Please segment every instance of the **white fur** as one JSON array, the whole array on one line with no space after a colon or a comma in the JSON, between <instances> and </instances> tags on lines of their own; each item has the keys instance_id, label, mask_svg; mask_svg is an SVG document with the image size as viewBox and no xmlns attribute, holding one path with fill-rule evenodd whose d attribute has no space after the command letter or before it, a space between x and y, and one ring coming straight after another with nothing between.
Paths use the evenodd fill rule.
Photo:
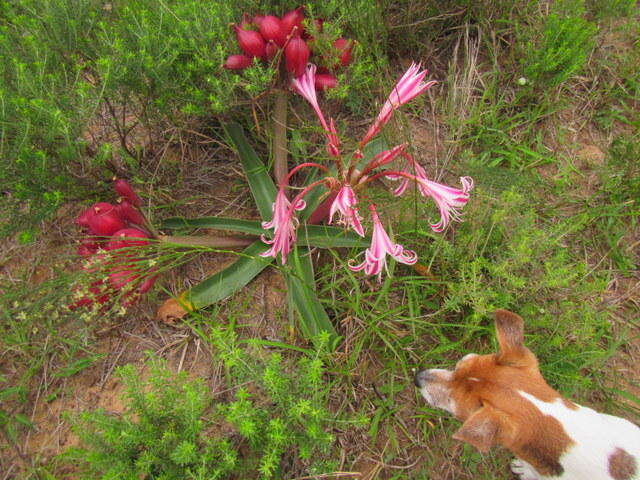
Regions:
<instances>
[{"instance_id":1,"label":"white fur","mask_svg":"<svg viewBox=\"0 0 640 480\"><path fill-rule=\"evenodd\" d=\"M530 402L542 413L557 419L574 443L567 452L563 454L559 460L565 472L559 477L533 476L532 467L525 462L521 461L512 466L512 470L524 480L542 480L546 479L569 480L612 480L608 470L608 458L618 448L623 449L636 459L637 468L640 469L640 428L628 421L618 417L599 413L589 408L580 406L575 410L567 407L561 398L551 402L544 402L525 392L519 391L520 395ZM640 480L640 473L636 470L636 475L631 478Z\"/></svg>"}]
</instances>

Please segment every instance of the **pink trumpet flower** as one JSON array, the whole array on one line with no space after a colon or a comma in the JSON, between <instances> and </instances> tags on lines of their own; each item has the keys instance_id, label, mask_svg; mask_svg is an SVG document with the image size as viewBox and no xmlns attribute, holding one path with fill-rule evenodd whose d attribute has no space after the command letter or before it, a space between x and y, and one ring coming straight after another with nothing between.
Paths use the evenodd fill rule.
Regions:
<instances>
[{"instance_id":1,"label":"pink trumpet flower","mask_svg":"<svg viewBox=\"0 0 640 480\"><path fill-rule=\"evenodd\" d=\"M420 71L420 64L412 64L395 86L382 108L377 118L365 135L360 144L362 147L378 134L383 126L388 122L392 115L394 110L407 103L436 83L436 81L422 82L427 73L425 70Z\"/></svg>"},{"instance_id":2,"label":"pink trumpet flower","mask_svg":"<svg viewBox=\"0 0 640 480\"><path fill-rule=\"evenodd\" d=\"M365 235L361 222L361 218L355 206L357 203L357 199L351 186L347 184L341 188L333 202L330 209L330 217L329 222L331 225L335 213L338 212L340 216L338 223L351 227L356 233L362 237L366 236Z\"/></svg>"},{"instance_id":3,"label":"pink trumpet flower","mask_svg":"<svg viewBox=\"0 0 640 480\"><path fill-rule=\"evenodd\" d=\"M259 255L266 257L271 256L275 258L279 252L281 255L282 264L286 264L286 257L291 250L292 244L297 240L296 231L298 221L294 215L295 211L304 209L306 204L303 200L299 200L292 206L291 202L287 199L284 188L280 188L276 197L276 201L273 205L273 217L271 221L262 223L262 228L267 229L274 228L274 238L270 240L263 236L261 238L264 243L271 245L271 248Z\"/></svg>"},{"instance_id":4,"label":"pink trumpet flower","mask_svg":"<svg viewBox=\"0 0 640 480\"><path fill-rule=\"evenodd\" d=\"M411 250L406 250L399 244L394 244L389 237L384 228L380 220L374 205L369 206L371 212L373 223L373 232L371 245L365 252L365 259L360 265L352 265L352 259L349 263L349 268L353 271L359 271L364 270L365 274L370 275L378 275L380 280L383 269L386 269L386 255L389 254L397 261L405 264L412 265L417 262L417 254Z\"/></svg>"},{"instance_id":5,"label":"pink trumpet flower","mask_svg":"<svg viewBox=\"0 0 640 480\"><path fill-rule=\"evenodd\" d=\"M291 84L294 90L308 101L316 113L322 126L326 133L328 141L327 147L329 154L335 157L339 155L339 145L337 137L337 133L333 121L328 125L318 103L316 91L316 66L312 64L308 64L303 75L292 79Z\"/></svg>"},{"instance_id":6,"label":"pink trumpet flower","mask_svg":"<svg viewBox=\"0 0 640 480\"><path fill-rule=\"evenodd\" d=\"M412 159L407 155L408 160L412 165L415 172L415 180L421 194L425 197L430 197L437 203L440 213L440 221L434 224L430 224L431 228L436 232L442 232L452 220L456 221L460 221L460 209L465 206L469 199L469 193L473 188L473 179L470 177L461 177L462 189L458 189L429 180L423 167ZM394 195L399 196L403 194L407 187L409 182L409 178L403 177L400 184L394 191ZM391 175L387 178L397 178L397 176Z\"/></svg>"}]
</instances>

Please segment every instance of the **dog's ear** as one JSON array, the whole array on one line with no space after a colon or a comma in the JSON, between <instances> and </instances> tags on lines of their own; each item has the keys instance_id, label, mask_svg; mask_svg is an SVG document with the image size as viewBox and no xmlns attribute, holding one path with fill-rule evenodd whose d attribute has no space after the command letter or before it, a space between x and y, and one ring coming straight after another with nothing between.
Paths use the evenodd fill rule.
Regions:
<instances>
[{"instance_id":1,"label":"dog's ear","mask_svg":"<svg viewBox=\"0 0 640 480\"><path fill-rule=\"evenodd\" d=\"M524 321L520 316L507 310L497 310L495 313L495 324L497 337L500 347L500 351L497 358L498 363L505 365L522 366L526 365L530 359L529 351L524 346Z\"/></svg>"},{"instance_id":2,"label":"dog's ear","mask_svg":"<svg viewBox=\"0 0 640 480\"><path fill-rule=\"evenodd\" d=\"M466 442L478 449L481 453L486 453L496 442L500 427L498 412L491 406L485 405L473 414L464 422L462 426L453 436L454 439Z\"/></svg>"}]
</instances>

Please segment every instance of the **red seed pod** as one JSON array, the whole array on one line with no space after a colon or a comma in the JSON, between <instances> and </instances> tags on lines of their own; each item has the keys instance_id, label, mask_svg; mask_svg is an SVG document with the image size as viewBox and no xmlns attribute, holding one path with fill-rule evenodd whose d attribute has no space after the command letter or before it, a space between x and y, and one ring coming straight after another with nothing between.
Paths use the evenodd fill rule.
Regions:
<instances>
[{"instance_id":1,"label":"red seed pod","mask_svg":"<svg viewBox=\"0 0 640 480\"><path fill-rule=\"evenodd\" d=\"M117 194L129 201L133 205L138 207L142 205L142 201L138 195L135 192L131 186L125 179L119 179L114 181L114 188Z\"/></svg>"},{"instance_id":2,"label":"red seed pod","mask_svg":"<svg viewBox=\"0 0 640 480\"><path fill-rule=\"evenodd\" d=\"M342 67L349 65L351 62L351 54L353 47L353 41L342 38L338 38L340 39L335 40L333 45L335 49L339 52L340 64Z\"/></svg>"},{"instance_id":3,"label":"red seed pod","mask_svg":"<svg viewBox=\"0 0 640 480\"><path fill-rule=\"evenodd\" d=\"M290 39L290 40L285 49L286 70L296 78L303 75L309 59L310 51L305 41L298 37Z\"/></svg>"},{"instance_id":4,"label":"red seed pod","mask_svg":"<svg viewBox=\"0 0 640 480\"><path fill-rule=\"evenodd\" d=\"M145 226L145 219L138 209L126 200L121 200L119 204L119 211L122 217L126 220L133 224L141 226Z\"/></svg>"},{"instance_id":5,"label":"red seed pod","mask_svg":"<svg viewBox=\"0 0 640 480\"><path fill-rule=\"evenodd\" d=\"M101 236L109 236L121 229L125 227L125 221L121 216L116 206L105 202L98 202L92 208L95 214L89 218L89 231L92 235Z\"/></svg>"},{"instance_id":6,"label":"red seed pod","mask_svg":"<svg viewBox=\"0 0 640 480\"><path fill-rule=\"evenodd\" d=\"M149 245L148 235L140 230L133 228L124 228L114 233L111 239L107 245L107 250L114 250ZM145 240L134 240L137 238Z\"/></svg>"},{"instance_id":7,"label":"red seed pod","mask_svg":"<svg viewBox=\"0 0 640 480\"><path fill-rule=\"evenodd\" d=\"M265 16L260 24L259 29L260 33L265 40L275 42L279 47L283 47L287 39L287 35L282 26L281 20L277 17L270 15Z\"/></svg>"},{"instance_id":8,"label":"red seed pod","mask_svg":"<svg viewBox=\"0 0 640 480\"><path fill-rule=\"evenodd\" d=\"M266 58L269 62L270 61L277 55L279 48L276 44L276 43L270 40L267 44L266 47Z\"/></svg>"},{"instance_id":9,"label":"red seed pod","mask_svg":"<svg viewBox=\"0 0 640 480\"><path fill-rule=\"evenodd\" d=\"M297 9L289 11L282 16L281 22L285 36L290 35L295 27L298 27L294 34L301 35L303 32L303 25L304 15L302 12L304 7L298 7Z\"/></svg>"},{"instance_id":10,"label":"red seed pod","mask_svg":"<svg viewBox=\"0 0 640 480\"><path fill-rule=\"evenodd\" d=\"M236 25L234 28L236 32L238 43L240 47L247 55L262 58L266 58L265 46L266 48L266 42L260 33L252 30L245 30Z\"/></svg>"},{"instance_id":11,"label":"red seed pod","mask_svg":"<svg viewBox=\"0 0 640 480\"><path fill-rule=\"evenodd\" d=\"M246 55L230 55L227 59L223 65L223 68L231 70L242 70L248 67L252 64L252 58Z\"/></svg>"},{"instance_id":12,"label":"red seed pod","mask_svg":"<svg viewBox=\"0 0 640 480\"><path fill-rule=\"evenodd\" d=\"M315 79L315 88L318 90L326 90L337 86L337 78L331 74L325 73L316 74Z\"/></svg>"},{"instance_id":13,"label":"red seed pod","mask_svg":"<svg viewBox=\"0 0 640 480\"><path fill-rule=\"evenodd\" d=\"M146 278L139 286L137 291L141 294L147 293L153 286L158 277L158 275L154 275L156 276L151 276Z\"/></svg>"},{"instance_id":14,"label":"red seed pod","mask_svg":"<svg viewBox=\"0 0 640 480\"><path fill-rule=\"evenodd\" d=\"M80 214L76 219L75 223L81 227L85 228L89 228L89 219L95 215L95 213L92 206L80 213Z\"/></svg>"}]
</instances>

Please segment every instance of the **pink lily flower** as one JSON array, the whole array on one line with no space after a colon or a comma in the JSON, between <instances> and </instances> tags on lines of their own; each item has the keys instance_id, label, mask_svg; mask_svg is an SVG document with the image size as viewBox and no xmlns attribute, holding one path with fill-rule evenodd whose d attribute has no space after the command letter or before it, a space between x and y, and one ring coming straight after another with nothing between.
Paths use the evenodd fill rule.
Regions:
<instances>
[{"instance_id":1,"label":"pink lily flower","mask_svg":"<svg viewBox=\"0 0 640 480\"><path fill-rule=\"evenodd\" d=\"M273 211L273 217L271 221L262 223L262 227L266 229L274 228L274 237L271 241L263 235L260 239L265 243L271 245L270 249L259 255L265 257L276 257L279 252L281 255L282 264L286 264L286 258L297 238L296 231L298 222L294 215L295 211L305 209L306 203L302 200L298 200L293 207L285 194L284 188L280 188L277 195L276 200L272 207Z\"/></svg>"},{"instance_id":2,"label":"pink lily flower","mask_svg":"<svg viewBox=\"0 0 640 480\"><path fill-rule=\"evenodd\" d=\"M431 197L436 203L440 212L440 221L434 224L430 224L431 228L436 232L442 232L451 221L460 221L461 214L459 210L465 206L469 199L469 192L474 188L473 179L470 177L461 177L462 189L458 189L429 180L423 167L410 157L406 156L412 165L415 172L415 180L421 194L425 197ZM399 196L404 193L409 183L409 178L402 176L401 184L393 191L394 195ZM394 179L399 178L395 175L390 175L386 178Z\"/></svg>"},{"instance_id":3,"label":"pink lily flower","mask_svg":"<svg viewBox=\"0 0 640 480\"><path fill-rule=\"evenodd\" d=\"M411 250L406 250L399 244L395 244L391 241L380 220L374 205L369 206L371 212L374 225L371 245L365 252L365 259L360 265L351 265L352 260L349 261L349 268L353 271L359 271L364 270L365 274L370 275L378 275L380 280L383 268L386 269L386 255L389 254L398 262L410 265L417 263L417 254Z\"/></svg>"},{"instance_id":4,"label":"pink lily flower","mask_svg":"<svg viewBox=\"0 0 640 480\"><path fill-rule=\"evenodd\" d=\"M427 73L425 70L420 71L420 64L412 64L395 86L382 108L377 118L368 130L360 144L362 147L379 133L382 127L388 122L392 115L393 111L422 93L437 82L431 81L424 83L423 80Z\"/></svg>"},{"instance_id":5,"label":"pink lily flower","mask_svg":"<svg viewBox=\"0 0 640 480\"><path fill-rule=\"evenodd\" d=\"M304 74L296 78L292 78L291 83L294 90L309 102L317 115L322 126L326 133L328 141L327 151L331 156L339 156L339 143L335 126L333 120L328 124L319 106L317 98L315 85L316 71L316 66L310 63L307 66Z\"/></svg>"},{"instance_id":6,"label":"pink lily flower","mask_svg":"<svg viewBox=\"0 0 640 480\"><path fill-rule=\"evenodd\" d=\"M333 217L336 212L338 212L340 216L338 223L352 228L356 233L362 237L366 236L365 235L361 222L361 218L355 205L357 204L357 199L350 184L346 184L340 189L331 206L329 224L333 223Z\"/></svg>"}]
</instances>

